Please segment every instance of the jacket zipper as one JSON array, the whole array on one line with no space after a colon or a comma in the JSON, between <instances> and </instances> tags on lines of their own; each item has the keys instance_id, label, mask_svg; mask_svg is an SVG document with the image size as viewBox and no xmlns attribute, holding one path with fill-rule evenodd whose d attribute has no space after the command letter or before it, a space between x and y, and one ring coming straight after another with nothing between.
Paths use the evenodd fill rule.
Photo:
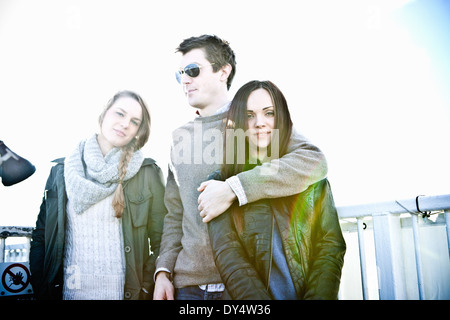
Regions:
<instances>
[{"instance_id":1,"label":"jacket zipper","mask_svg":"<svg viewBox=\"0 0 450 320\"><path fill-rule=\"evenodd\" d=\"M267 286L266 288L269 292L270 277L272 265L273 257L273 237L274 223L275 223L274 219L275 219L273 215L271 215L272 217L271 235L270 240L270 256L269 267L269 271L267 277Z\"/></svg>"}]
</instances>

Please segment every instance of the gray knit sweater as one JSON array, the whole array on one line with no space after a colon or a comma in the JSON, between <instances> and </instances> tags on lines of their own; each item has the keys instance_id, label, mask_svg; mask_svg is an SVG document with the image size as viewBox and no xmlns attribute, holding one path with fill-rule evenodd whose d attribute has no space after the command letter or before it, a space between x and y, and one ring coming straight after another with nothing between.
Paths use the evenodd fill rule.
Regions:
<instances>
[{"instance_id":1,"label":"gray knit sweater","mask_svg":"<svg viewBox=\"0 0 450 320\"><path fill-rule=\"evenodd\" d=\"M223 145L223 128L227 112L211 116L197 118L174 131L172 136L173 140L165 196L165 203L168 210L164 223L164 228L159 256L156 268L166 268L172 273L175 287L178 288L193 285L209 284L223 282L215 265L206 224L202 222L198 209L198 187L212 172L221 168ZM327 173L327 164L323 153L299 134L294 132L291 138L288 154L278 159L237 175L249 202L255 201L263 198L274 198L296 194L305 190L309 185L325 178ZM268 169L276 167L276 174L266 174Z\"/></svg>"}]
</instances>

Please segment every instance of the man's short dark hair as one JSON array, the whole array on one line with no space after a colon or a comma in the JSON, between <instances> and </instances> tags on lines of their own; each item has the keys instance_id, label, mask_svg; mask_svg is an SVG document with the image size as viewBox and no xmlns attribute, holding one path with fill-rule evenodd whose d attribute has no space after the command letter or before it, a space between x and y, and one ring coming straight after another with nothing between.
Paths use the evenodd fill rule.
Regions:
<instances>
[{"instance_id":1,"label":"man's short dark hair","mask_svg":"<svg viewBox=\"0 0 450 320\"><path fill-rule=\"evenodd\" d=\"M232 69L227 80L227 89L229 90L236 71L236 64L235 55L228 42L214 35L204 35L197 37L191 37L183 40L176 50L176 52L181 52L183 55L194 49L204 49L206 58L212 65L214 73L227 64L231 65Z\"/></svg>"}]
</instances>

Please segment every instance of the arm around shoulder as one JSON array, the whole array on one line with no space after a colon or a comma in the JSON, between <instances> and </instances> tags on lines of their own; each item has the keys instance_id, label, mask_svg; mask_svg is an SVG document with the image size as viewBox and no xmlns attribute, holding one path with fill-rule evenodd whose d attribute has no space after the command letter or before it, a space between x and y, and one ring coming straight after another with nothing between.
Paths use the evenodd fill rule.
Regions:
<instances>
[{"instance_id":1,"label":"arm around shoulder","mask_svg":"<svg viewBox=\"0 0 450 320\"><path fill-rule=\"evenodd\" d=\"M276 198L288 196L300 193L304 191L311 185L323 179L327 176L328 170L327 162L325 156L321 150L310 142L302 135L295 130L293 130L287 153L279 159L274 159L254 168L254 169L237 174L249 203L265 198Z\"/></svg>"}]
</instances>

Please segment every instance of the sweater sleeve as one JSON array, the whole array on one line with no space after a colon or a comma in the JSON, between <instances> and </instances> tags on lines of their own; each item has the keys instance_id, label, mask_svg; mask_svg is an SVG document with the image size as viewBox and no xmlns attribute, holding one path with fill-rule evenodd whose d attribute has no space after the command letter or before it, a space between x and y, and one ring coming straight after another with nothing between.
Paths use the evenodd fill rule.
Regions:
<instances>
[{"instance_id":1,"label":"sweater sleeve","mask_svg":"<svg viewBox=\"0 0 450 320\"><path fill-rule=\"evenodd\" d=\"M181 240L183 233L182 229L183 207L180 196L178 186L176 182L172 171L169 167L164 200L168 212L165 217L162 237L160 247L159 256L156 263L156 270L160 269L169 270L172 274L173 272L178 255L182 248Z\"/></svg>"},{"instance_id":2,"label":"sweater sleeve","mask_svg":"<svg viewBox=\"0 0 450 320\"><path fill-rule=\"evenodd\" d=\"M326 159L324 155L320 149L312 144L301 134L294 130L293 131L287 153L282 157L263 164L254 168L254 169L239 173L237 176L244 190L247 199L249 203L265 198L275 198L288 196L300 193L304 191L311 185L325 178L328 170Z\"/></svg>"}]
</instances>

